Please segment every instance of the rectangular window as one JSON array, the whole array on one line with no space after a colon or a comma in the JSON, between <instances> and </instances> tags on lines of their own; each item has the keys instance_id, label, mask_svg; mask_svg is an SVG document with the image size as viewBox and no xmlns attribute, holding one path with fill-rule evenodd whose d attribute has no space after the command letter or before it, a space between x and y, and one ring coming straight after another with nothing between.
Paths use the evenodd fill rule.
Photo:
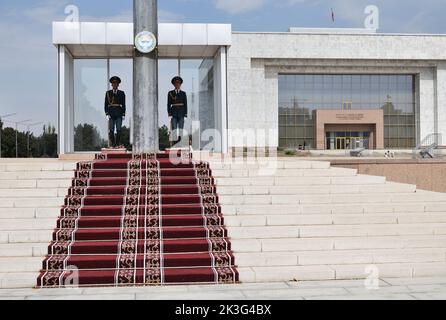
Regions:
<instances>
[{"instance_id":1,"label":"rectangular window","mask_svg":"<svg viewBox=\"0 0 446 320\"><path fill-rule=\"evenodd\" d=\"M382 109L384 113L384 131L385 148L415 148L416 134L415 130L416 124L415 79L413 75L343 74L335 75L305 74L297 75L279 75L279 119L280 147L292 147L311 140L315 140L313 110L320 109L349 109L353 110L370 109ZM295 113L302 116L284 118L287 109L286 101L291 99L297 102ZM312 129L298 130L296 137L281 136L287 130L280 130L285 126L299 126Z\"/></svg>"}]
</instances>

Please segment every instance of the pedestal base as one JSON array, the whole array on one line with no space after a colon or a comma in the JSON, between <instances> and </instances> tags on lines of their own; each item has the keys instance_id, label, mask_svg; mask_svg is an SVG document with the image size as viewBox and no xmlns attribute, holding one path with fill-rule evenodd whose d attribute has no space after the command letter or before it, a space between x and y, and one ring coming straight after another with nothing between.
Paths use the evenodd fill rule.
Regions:
<instances>
[{"instance_id":1,"label":"pedestal base","mask_svg":"<svg viewBox=\"0 0 446 320\"><path fill-rule=\"evenodd\" d=\"M101 153L106 154L112 154L127 153L127 149L125 148L117 148L119 149L113 148L102 148L101 151Z\"/></svg>"}]
</instances>

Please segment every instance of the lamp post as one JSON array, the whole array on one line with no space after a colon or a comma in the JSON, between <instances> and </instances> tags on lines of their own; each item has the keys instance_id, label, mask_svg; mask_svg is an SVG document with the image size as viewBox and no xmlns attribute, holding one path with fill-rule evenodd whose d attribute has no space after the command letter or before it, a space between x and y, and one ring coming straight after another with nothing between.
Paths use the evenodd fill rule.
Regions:
<instances>
[{"instance_id":1,"label":"lamp post","mask_svg":"<svg viewBox=\"0 0 446 320\"><path fill-rule=\"evenodd\" d=\"M27 125L27 156L29 159L30 153L30 128L41 124L44 122L37 122L39 123L35 123Z\"/></svg>"},{"instance_id":2,"label":"lamp post","mask_svg":"<svg viewBox=\"0 0 446 320\"><path fill-rule=\"evenodd\" d=\"M11 122L15 124L16 137L15 138L16 148L15 152L16 150L16 158L18 158L18 125L20 124L24 124L24 123L32 121L32 119L27 119L29 120L25 120L17 122Z\"/></svg>"},{"instance_id":3,"label":"lamp post","mask_svg":"<svg viewBox=\"0 0 446 320\"><path fill-rule=\"evenodd\" d=\"M0 127L0 158L2 158L2 129L3 129L1 124ZM1 116L0 115L0 120L3 119L13 116L14 116L18 113L10 113L12 114L8 114Z\"/></svg>"}]
</instances>

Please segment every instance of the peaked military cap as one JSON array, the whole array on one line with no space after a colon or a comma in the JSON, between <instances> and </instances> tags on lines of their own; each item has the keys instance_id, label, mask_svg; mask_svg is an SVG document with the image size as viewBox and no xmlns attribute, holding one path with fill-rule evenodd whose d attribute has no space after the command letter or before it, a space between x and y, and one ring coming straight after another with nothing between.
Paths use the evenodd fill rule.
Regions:
<instances>
[{"instance_id":1,"label":"peaked military cap","mask_svg":"<svg viewBox=\"0 0 446 320\"><path fill-rule=\"evenodd\" d=\"M119 77L115 76L114 75L111 79L110 77L110 83L114 83L112 82L116 81L120 84L121 83L121 79Z\"/></svg>"},{"instance_id":2,"label":"peaked military cap","mask_svg":"<svg viewBox=\"0 0 446 320\"><path fill-rule=\"evenodd\" d=\"M181 77L177 76L173 78L171 82L173 83L171 84L175 84L176 81L180 81L182 85L183 83L183 79Z\"/></svg>"}]
</instances>

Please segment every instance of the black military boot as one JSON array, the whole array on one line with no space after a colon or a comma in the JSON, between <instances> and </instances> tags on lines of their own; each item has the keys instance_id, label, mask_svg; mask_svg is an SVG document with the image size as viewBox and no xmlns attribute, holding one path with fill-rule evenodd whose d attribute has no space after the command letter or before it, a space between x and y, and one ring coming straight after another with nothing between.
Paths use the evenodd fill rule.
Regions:
<instances>
[{"instance_id":1,"label":"black military boot","mask_svg":"<svg viewBox=\"0 0 446 320\"><path fill-rule=\"evenodd\" d=\"M111 133L110 131L109 136L109 148L113 148L115 145L115 137L114 133Z\"/></svg>"},{"instance_id":2,"label":"black military boot","mask_svg":"<svg viewBox=\"0 0 446 320\"><path fill-rule=\"evenodd\" d=\"M115 145L116 143L115 147L119 148L121 145L121 133L119 130L116 134Z\"/></svg>"}]
</instances>

